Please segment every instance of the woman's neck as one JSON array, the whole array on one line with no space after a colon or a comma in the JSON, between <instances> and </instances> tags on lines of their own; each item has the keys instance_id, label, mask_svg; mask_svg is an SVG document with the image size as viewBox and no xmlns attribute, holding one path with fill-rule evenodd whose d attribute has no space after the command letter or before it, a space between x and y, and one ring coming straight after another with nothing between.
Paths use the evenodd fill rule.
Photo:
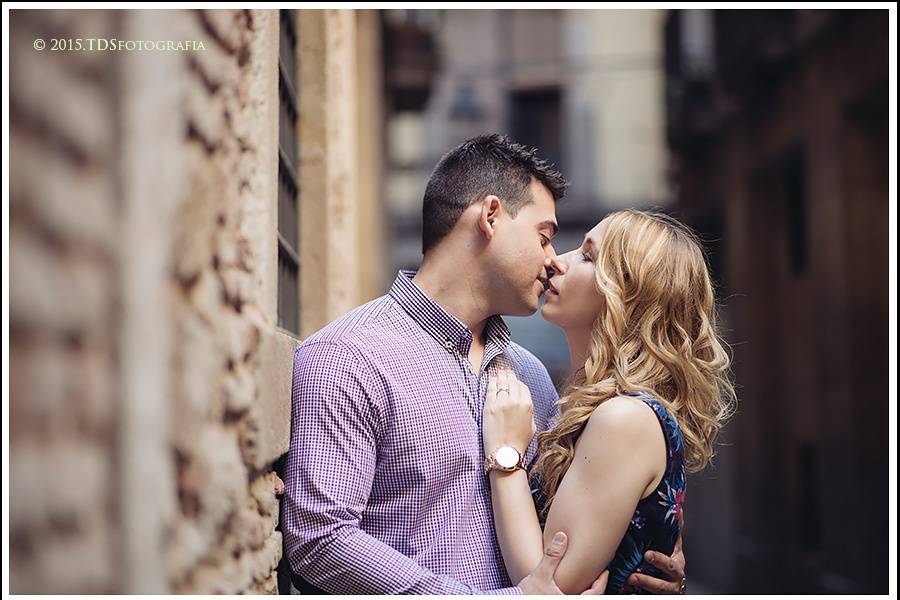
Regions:
<instances>
[{"instance_id":1,"label":"woman's neck","mask_svg":"<svg viewBox=\"0 0 900 600\"><path fill-rule=\"evenodd\" d=\"M579 370L584 368L585 363L589 355L591 333L582 329L564 330L568 342L570 358L570 371L574 374Z\"/></svg>"}]
</instances>

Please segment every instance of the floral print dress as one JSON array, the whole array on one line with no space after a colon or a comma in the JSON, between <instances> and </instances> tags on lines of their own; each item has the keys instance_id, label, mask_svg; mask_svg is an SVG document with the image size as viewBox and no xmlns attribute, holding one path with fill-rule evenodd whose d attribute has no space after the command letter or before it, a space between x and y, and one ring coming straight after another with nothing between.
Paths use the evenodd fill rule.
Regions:
<instances>
[{"instance_id":1,"label":"floral print dress","mask_svg":"<svg viewBox=\"0 0 900 600\"><path fill-rule=\"evenodd\" d=\"M654 550L670 556L683 525L682 508L685 492L685 470L683 441L680 429L675 419L655 397L642 392L628 392L622 395L638 396L654 410L664 433L666 443L667 459L665 472L657 488L649 495L639 501L627 530L609 566L610 575L605 594L623 593L626 580L631 573L640 568L641 572L654 577L662 577L661 572L643 558L646 550ZM543 487L537 475L532 474L531 483L532 493L539 515L542 510L546 499L543 493ZM545 522L541 519L541 528Z\"/></svg>"}]
</instances>

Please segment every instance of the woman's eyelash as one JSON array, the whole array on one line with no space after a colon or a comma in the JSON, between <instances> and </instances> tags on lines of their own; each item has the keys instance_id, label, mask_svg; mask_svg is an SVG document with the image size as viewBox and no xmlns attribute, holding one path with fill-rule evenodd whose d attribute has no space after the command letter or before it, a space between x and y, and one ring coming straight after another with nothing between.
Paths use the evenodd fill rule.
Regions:
<instances>
[{"instance_id":1,"label":"woman's eyelash","mask_svg":"<svg viewBox=\"0 0 900 600\"><path fill-rule=\"evenodd\" d=\"M585 253L582 253L582 257L584 258L586 262L591 262L592 260L589 254Z\"/></svg>"}]
</instances>

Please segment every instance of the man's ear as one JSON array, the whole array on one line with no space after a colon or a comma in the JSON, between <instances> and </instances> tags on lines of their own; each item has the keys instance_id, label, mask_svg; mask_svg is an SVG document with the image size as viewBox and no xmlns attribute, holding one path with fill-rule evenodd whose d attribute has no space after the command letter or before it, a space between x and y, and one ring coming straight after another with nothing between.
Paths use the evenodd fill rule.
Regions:
<instances>
[{"instance_id":1,"label":"man's ear","mask_svg":"<svg viewBox=\"0 0 900 600\"><path fill-rule=\"evenodd\" d=\"M477 225L480 232L484 235L487 240L491 240L494 234L496 223L500 216L502 211L502 206L499 198L494 195L487 195L480 203L480 211Z\"/></svg>"}]
</instances>

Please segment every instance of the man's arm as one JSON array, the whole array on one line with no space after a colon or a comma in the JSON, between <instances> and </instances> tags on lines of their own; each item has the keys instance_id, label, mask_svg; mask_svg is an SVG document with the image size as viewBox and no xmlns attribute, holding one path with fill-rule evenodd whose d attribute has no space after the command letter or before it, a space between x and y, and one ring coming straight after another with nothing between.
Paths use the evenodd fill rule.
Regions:
<instances>
[{"instance_id":1,"label":"man's arm","mask_svg":"<svg viewBox=\"0 0 900 600\"><path fill-rule=\"evenodd\" d=\"M282 523L287 559L291 569L310 583L330 593L357 594L430 594L521 593L517 587L489 592L478 590L444 575L436 574L360 529L360 519L369 497L374 476L378 425L377 402L382 399L363 357L353 349L331 342L314 343L299 347L295 353L292 395L292 433L286 468Z\"/></svg>"}]
</instances>

